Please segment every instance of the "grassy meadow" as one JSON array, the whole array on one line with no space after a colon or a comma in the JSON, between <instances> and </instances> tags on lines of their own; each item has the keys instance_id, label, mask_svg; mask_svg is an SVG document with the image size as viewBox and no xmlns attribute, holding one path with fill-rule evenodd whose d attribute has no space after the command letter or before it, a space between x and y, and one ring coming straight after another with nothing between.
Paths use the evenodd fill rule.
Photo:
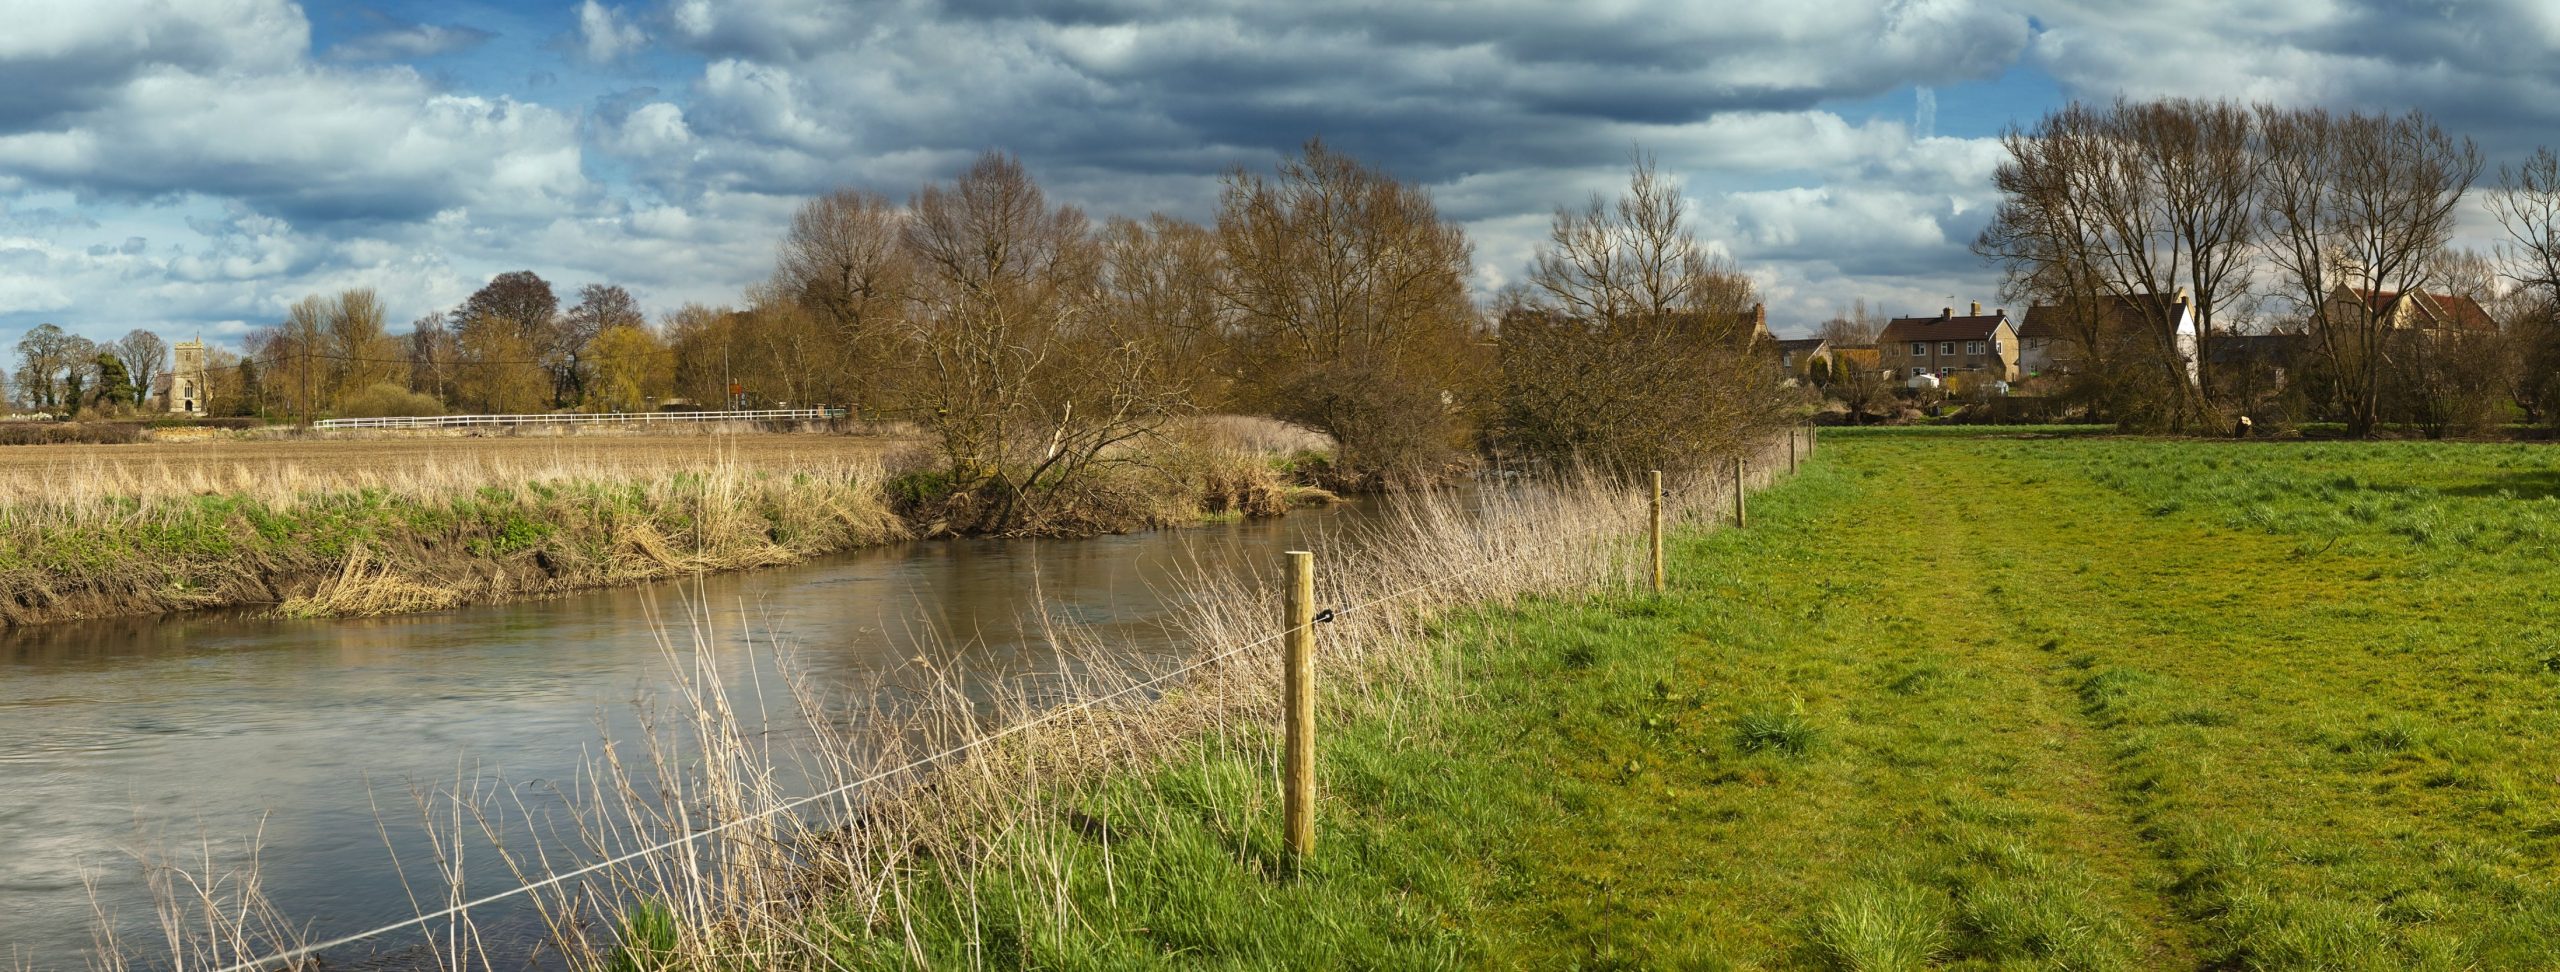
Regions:
<instances>
[{"instance_id":1,"label":"grassy meadow","mask_svg":"<svg viewBox=\"0 0 2560 972\"><path fill-rule=\"evenodd\" d=\"M1202 734L1142 770L1081 779L1029 817L983 831L962 851L918 856L894 894L842 895L807 912L792 935L810 967L1186 968L2533 969L2560 967L2560 572L2560 449L2528 445L2252 443L1833 430L1804 472L1757 497L1750 529L1675 532L1670 593L1541 594L1500 606L1440 613L1396 663L1414 676L1382 681L1337 674L1322 708L1320 843L1302 864L1281 853L1275 740L1251 721ZM1328 630L1319 652L1376 654Z\"/></svg>"}]
</instances>

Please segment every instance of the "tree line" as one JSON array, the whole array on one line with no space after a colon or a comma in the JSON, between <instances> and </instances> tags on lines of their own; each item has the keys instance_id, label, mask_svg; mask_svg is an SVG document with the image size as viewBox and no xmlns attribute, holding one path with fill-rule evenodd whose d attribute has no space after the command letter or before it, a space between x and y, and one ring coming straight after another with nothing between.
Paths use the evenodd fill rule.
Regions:
<instances>
[{"instance_id":1,"label":"tree line","mask_svg":"<svg viewBox=\"0 0 2560 972\"><path fill-rule=\"evenodd\" d=\"M990 151L953 180L923 185L903 200L851 187L806 201L778 245L775 269L735 306L683 305L650 322L622 286L588 284L566 310L549 282L526 270L499 275L457 307L390 333L381 302L369 289L308 297L246 341L246 356L213 356L214 407L282 418L432 412L637 411L681 401L705 407L827 404L914 423L937 447L943 490L981 504L969 514L1004 522L1051 486L1108 463L1173 418L1206 411L1270 415L1332 436L1336 483L1369 486L1456 469L1484 454L1672 467L1737 444L1781 407L1777 376L1759 355L1750 280L1714 259L1682 222L1685 202L1650 160L1639 160L1625 197L1561 209L1529 280L1486 308L1471 297L1472 243L1423 190L1316 141L1268 171L1233 170L1223 179L1215 219L1202 224L1162 215L1100 220L1052 199L1013 156ZM65 364L100 357L80 347L49 345L36 369L63 385Z\"/></svg>"},{"instance_id":2,"label":"tree line","mask_svg":"<svg viewBox=\"0 0 2560 972\"><path fill-rule=\"evenodd\" d=\"M2041 305L2077 358L2051 390L2098 415L2131 427L2212 430L2249 411L2337 421L2358 436L2401 422L2435 434L2487 425L2510 413L2541 421L2560 386L2560 158L2546 147L2521 166L2503 167L2485 202L2509 240L2486 255L2453 245L2459 209L2484 172L2479 148L2422 113L2376 114L2197 98L2070 105L2003 136L2007 156L1993 176L2003 202L1973 248L2005 271L2010 301ZM2169 314L2110 314L2108 308L2182 291L2189 295L2197 336L2184 350Z\"/></svg>"}]
</instances>

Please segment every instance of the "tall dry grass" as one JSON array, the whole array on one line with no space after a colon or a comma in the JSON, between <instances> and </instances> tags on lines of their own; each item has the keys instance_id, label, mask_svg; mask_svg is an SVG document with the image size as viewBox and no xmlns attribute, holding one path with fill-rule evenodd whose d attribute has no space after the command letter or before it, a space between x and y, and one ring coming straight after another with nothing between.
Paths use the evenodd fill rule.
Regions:
<instances>
[{"instance_id":1,"label":"tall dry grass","mask_svg":"<svg viewBox=\"0 0 2560 972\"><path fill-rule=\"evenodd\" d=\"M679 693L647 707L641 736L605 747L571 788L570 820L540 818L503 787L462 783L419 802L431 825L458 847L469 830L498 848L476 875L439 860L447 886L543 885L513 900L534 908L551 947L574 968L614 972L658 968L845 968L843 956L885 946L913 965L928 964L927 945L909 910L933 902L972 902L982 876L1050 875L1056 909L1035 922L1071 927L1074 852L1042 824L1074 813L1075 798L1103 780L1146 771L1201 740L1256 754L1277 794L1279 680L1274 579L1196 572L1182 582L1173 628L1194 650L1183 658L1133 658L1064 621L1045 628L1058 669L999 683L964 683L927 665L882 675L880 685L824 686L795 675L768 697L732 698L716 646L724 637L695 612L656 626ZM1466 689L1467 658L1433 648L1432 626L1456 613L1541 598L1634 588L1644 578L1644 490L1583 471L1465 491L1407 494L1368 526L1317 542L1319 601L1336 611L1319 633L1323 715L1404 718ZM531 942L491 943L471 921L421 897L422 921L397 935L427 935L442 967L504 965ZM1690 530L1727 522L1735 483L1714 477L1672 485L1665 519ZM206 941L261 941L288 955L298 939L268 923L262 936L214 925L168 944L169 954L205 954ZM1781 439L1756 450L1746 491L1767 485L1787 464ZM798 721L805 744L784 744L762 716L775 707ZM569 833L570 845L509 843L519 833Z\"/></svg>"},{"instance_id":2,"label":"tall dry grass","mask_svg":"<svg viewBox=\"0 0 2560 972\"><path fill-rule=\"evenodd\" d=\"M1075 853L1051 826L1099 781L1147 770L1202 740L1257 754L1276 794L1279 762L1276 592L1269 580L1199 573L1185 580L1175 627L1197 650L1185 660L1131 660L1069 624L1048 627L1059 670L1000 684L961 684L928 669L901 673L908 685L825 689L795 678L786 691L813 744L781 748L745 714L772 701L728 697L711 646L720 636L692 617L661 629L669 662L684 666L681 696L652 712L644 738L604 752L579 782L575 825L581 860L618 862L533 896L560 950L578 968L842 968L843 956L885 946L906 962L928 964L928 948L911 908L978 900L973 882L1000 871L1008 881L1049 874L1056 910L1026 922L1072 927ZM1643 582L1644 491L1582 472L1472 491L1410 494L1374 525L1317 543L1320 601L1336 611L1320 634L1324 717L1406 717L1466 690L1467 658L1432 648L1432 626L1454 613L1541 597L1573 597ZM1709 479L1674 486L1665 516L1691 528L1726 521L1733 484ZM507 849L505 868L528 880L563 870L555 849ZM1755 455L1753 489L1786 467L1784 442ZM1173 827L1171 819L1090 822L1093 827Z\"/></svg>"}]
</instances>

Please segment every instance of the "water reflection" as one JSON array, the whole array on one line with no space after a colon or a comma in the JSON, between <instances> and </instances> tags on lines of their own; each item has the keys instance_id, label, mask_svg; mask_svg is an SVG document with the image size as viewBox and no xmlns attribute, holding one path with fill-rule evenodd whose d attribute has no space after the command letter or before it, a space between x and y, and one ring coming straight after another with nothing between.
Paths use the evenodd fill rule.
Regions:
<instances>
[{"instance_id":1,"label":"water reflection","mask_svg":"<svg viewBox=\"0 0 2560 972\"><path fill-rule=\"evenodd\" d=\"M1139 657L1177 651L1164 634L1166 586L1184 569L1270 571L1279 551L1348 525L1362 514L1351 510L1080 541L951 541L872 551L806 566L402 618L315 622L262 620L240 613L111 620L0 632L0 962L16 954L44 969L81 966L90 943L92 898L133 930L150 917L146 887L129 854L156 841L212 841L221 853L239 853L247 836L263 833L263 883L280 906L322 938L416 914L390 863L395 849L418 882L427 857L411 792L468 777L503 778L538 805L601 740L637 733L634 701L666 694L672 667L692 667L690 625L705 626L725 687L740 699L764 691L775 714L790 710L772 644L789 644L794 668L827 686L866 687L931 668L967 680L1004 680L1054 671L1060 663L1037 635L1043 606L1096 632L1113 651ZM475 879L474 894L499 890L507 882L493 871ZM440 886L418 888L421 898L442 898Z\"/></svg>"}]
</instances>

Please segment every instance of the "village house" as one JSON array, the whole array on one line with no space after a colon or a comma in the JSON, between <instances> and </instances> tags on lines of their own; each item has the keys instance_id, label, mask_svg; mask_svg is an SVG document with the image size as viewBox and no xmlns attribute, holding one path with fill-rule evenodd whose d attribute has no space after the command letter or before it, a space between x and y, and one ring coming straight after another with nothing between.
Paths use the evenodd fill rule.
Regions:
<instances>
[{"instance_id":1,"label":"village house","mask_svg":"<svg viewBox=\"0 0 2560 972\"><path fill-rule=\"evenodd\" d=\"M1827 364L1833 356L1829 343L1824 338L1816 338L1778 340L1774 342L1782 369L1790 378L1805 378L1820 363Z\"/></svg>"},{"instance_id":2,"label":"village house","mask_svg":"<svg viewBox=\"0 0 2560 972\"><path fill-rule=\"evenodd\" d=\"M2494 319L2473 297L2421 291L2384 291L2351 288L2341 285L2331 293L2328 310L2333 314L2342 314L2359 302L2372 309L2387 329L2426 332L2490 332L2498 329Z\"/></svg>"},{"instance_id":3,"label":"village house","mask_svg":"<svg viewBox=\"0 0 2560 972\"><path fill-rule=\"evenodd\" d=\"M2191 384L2199 375L2199 324L2189 292L2183 287L2174 294L2110 295L2089 302L2071 301L2032 305L2018 330L2021 347L2020 367L2029 375L2071 372L2086 354L2086 338L2091 334L2128 342L2127 347L2157 346L2152 334L2165 323L2174 336L2174 347Z\"/></svg>"},{"instance_id":4,"label":"village house","mask_svg":"<svg viewBox=\"0 0 2560 972\"><path fill-rule=\"evenodd\" d=\"M1884 371L1879 348L1872 344L1859 345L1834 345L1829 348L1836 366L1846 374L1872 374Z\"/></svg>"},{"instance_id":5,"label":"village house","mask_svg":"<svg viewBox=\"0 0 2560 972\"><path fill-rule=\"evenodd\" d=\"M2001 308L1986 316L1976 301L1967 316L1956 316L1950 306L1937 317L1895 318L1888 323L1878 338L1880 362L1897 380L1927 375L1942 379L1959 374L1980 374L2005 382L2018 378L2020 348L2017 333Z\"/></svg>"}]
</instances>

